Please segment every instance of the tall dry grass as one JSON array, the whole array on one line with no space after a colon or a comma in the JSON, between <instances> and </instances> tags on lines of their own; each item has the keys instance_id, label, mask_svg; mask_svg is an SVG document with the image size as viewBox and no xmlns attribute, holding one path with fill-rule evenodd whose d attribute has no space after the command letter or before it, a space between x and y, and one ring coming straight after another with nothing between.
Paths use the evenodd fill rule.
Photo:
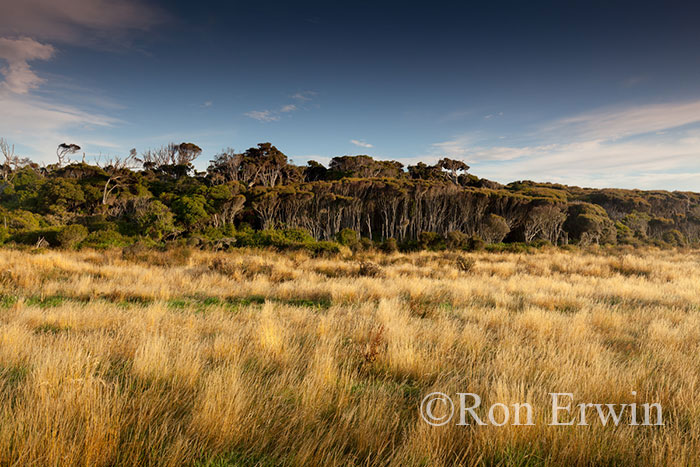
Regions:
<instances>
[{"instance_id":1,"label":"tall dry grass","mask_svg":"<svg viewBox=\"0 0 700 467\"><path fill-rule=\"evenodd\" d=\"M31 253L2 250L0 262L0 465L92 465L699 465L700 456L700 255L693 251L646 251L615 254L549 251L528 255L431 253L368 255L362 258L313 259L304 254L239 251L228 254L163 255L156 261L123 258L120 252ZM433 391L480 393L484 404L530 402L535 408L535 426L431 427L422 421L418 409L422 396ZM632 390L640 401L660 402L664 409L664 427L548 426L549 392L573 392L578 402L630 403ZM367 261L376 264L368 275Z\"/></svg>"}]
</instances>

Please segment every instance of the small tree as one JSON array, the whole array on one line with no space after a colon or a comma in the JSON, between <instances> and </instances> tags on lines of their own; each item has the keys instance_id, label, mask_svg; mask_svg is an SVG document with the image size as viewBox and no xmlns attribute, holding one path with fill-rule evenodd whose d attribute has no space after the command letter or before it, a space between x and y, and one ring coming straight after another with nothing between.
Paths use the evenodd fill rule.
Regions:
<instances>
[{"instance_id":1,"label":"small tree","mask_svg":"<svg viewBox=\"0 0 700 467\"><path fill-rule=\"evenodd\" d=\"M121 187L121 182L126 176L130 174L130 169L134 168L137 159L136 154L136 149L131 149L129 155L125 158L116 157L109 159L102 165L98 164L106 173L108 177L103 188L102 201L102 205L107 205L111 195L115 190Z\"/></svg>"},{"instance_id":2,"label":"small tree","mask_svg":"<svg viewBox=\"0 0 700 467\"><path fill-rule=\"evenodd\" d=\"M85 226L77 224L73 224L65 227L57 234L57 239L61 247L68 249L75 248L76 245L85 239L88 235L88 230Z\"/></svg>"},{"instance_id":3,"label":"small tree","mask_svg":"<svg viewBox=\"0 0 700 467\"><path fill-rule=\"evenodd\" d=\"M489 243L498 243L503 240L510 230L507 221L502 217L495 214L489 214L482 226L482 238Z\"/></svg>"},{"instance_id":4,"label":"small tree","mask_svg":"<svg viewBox=\"0 0 700 467\"><path fill-rule=\"evenodd\" d=\"M456 184L458 183L460 172L465 173L471 168L465 163L463 161L446 158L442 158L438 163L437 166L449 172L451 180Z\"/></svg>"},{"instance_id":5,"label":"small tree","mask_svg":"<svg viewBox=\"0 0 700 467\"><path fill-rule=\"evenodd\" d=\"M69 156L78 152L82 148L75 144L62 143L58 145L56 153L58 158L58 166L61 167L71 162Z\"/></svg>"},{"instance_id":6,"label":"small tree","mask_svg":"<svg viewBox=\"0 0 700 467\"><path fill-rule=\"evenodd\" d=\"M151 200L144 206L135 213L135 221L140 231L152 238L159 239L175 231L174 221L174 217L171 211L164 204L157 200Z\"/></svg>"},{"instance_id":7,"label":"small tree","mask_svg":"<svg viewBox=\"0 0 700 467\"><path fill-rule=\"evenodd\" d=\"M551 205L544 205L532 208L524 225L524 234L526 242L530 242L539 236L547 240L553 244L557 244L562 231L563 225L566 220L566 214L559 207Z\"/></svg>"},{"instance_id":8,"label":"small tree","mask_svg":"<svg viewBox=\"0 0 700 467\"><path fill-rule=\"evenodd\" d=\"M15 149L14 145L10 145L4 138L0 138L0 151L4 158L4 163L0 167L0 175L3 180L10 182L13 180L18 170L32 163L28 158L21 158L15 154Z\"/></svg>"}]
</instances>

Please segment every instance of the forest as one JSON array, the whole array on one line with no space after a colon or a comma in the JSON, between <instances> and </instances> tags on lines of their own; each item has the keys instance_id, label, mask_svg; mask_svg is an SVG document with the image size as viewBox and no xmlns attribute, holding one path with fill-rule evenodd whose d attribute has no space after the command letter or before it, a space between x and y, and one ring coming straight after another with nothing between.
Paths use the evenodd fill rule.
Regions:
<instances>
[{"instance_id":1,"label":"forest","mask_svg":"<svg viewBox=\"0 0 700 467\"><path fill-rule=\"evenodd\" d=\"M406 167L400 162L375 159L367 155L333 157L327 167L313 160L302 166L293 164L284 153L270 143L263 143L239 153L229 148L212 157L205 172L196 170L193 163L203 152L195 143L169 144L139 153L133 148L127 156L106 158L87 163L79 145L63 143L57 147L55 163L41 165L18 155L8 141L0 138L0 243L19 246L75 248L85 247L98 248L139 246L160 247L178 243L215 251L242 246L308 249L316 253L335 252L346 246L354 251L378 247L387 251L462 249L511 249L548 244L557 245L625 244L629 245L686 246L700 242L700 193L684 192L596 189L520 180L504 185L473 175L465 162L444 157L432 166L421 162Z\"/></svg>"}]
</instances>

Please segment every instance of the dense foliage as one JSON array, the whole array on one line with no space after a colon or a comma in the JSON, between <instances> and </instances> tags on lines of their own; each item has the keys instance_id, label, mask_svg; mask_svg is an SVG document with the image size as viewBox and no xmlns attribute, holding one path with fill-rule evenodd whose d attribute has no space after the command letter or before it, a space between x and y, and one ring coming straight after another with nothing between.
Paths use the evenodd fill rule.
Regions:
<instances>
[{"instance_id":1,"label":"dense foliage","mask_svg":"<svg viewBox=\"0 0 700 467\"><path fill-rule=\"evenodd\" d=\"M422 163L406 167L395 161L378 161L367 155L335 157L327 167L312 160L305 166L292 165L278 148L266 142L240 153L228 149L214 157L205 173L194 170L193 163L202 150L193 143L172 144L138 155L134 149L128 156L93 165L67 159L79 146L59 145L59 163L42 167L15 155L4 139L0 142L5 161L0 167L0 241L67 248L124 246L132 244L161 245L178 239L198 246L225 249L235 246L268 246L280 248L306 248L317 252L336 251L343 245L356 250L376 246L388 251L417 249L480 248L485 244L516 243L588 244L643 243L680 246L700 241L700 195L696 193L583 188L523 181L503 185L468 174L469 167L461 161L443 159L433 166Z\"/></svg>"}]
</instances>

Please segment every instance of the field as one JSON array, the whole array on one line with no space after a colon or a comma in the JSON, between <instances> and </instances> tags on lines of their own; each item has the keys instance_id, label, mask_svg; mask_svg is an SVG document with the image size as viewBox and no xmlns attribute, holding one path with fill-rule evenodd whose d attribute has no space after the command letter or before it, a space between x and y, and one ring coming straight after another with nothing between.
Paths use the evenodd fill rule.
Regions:
<instances>
[{"instance_id":1,"label":"field","mask_svg":"<svg viewBox=\"0 0 700 467\"><path fill-rule=\"evenodd\" d=\"M700 254L696 251L564 251L552 249L530 254L448 253L368 254L360 258L313 258L302 252L280 253L244 250L223 254L177 250L169 252L0 252L0 465L87 465L699 465L700 459ZM484 399L477 412L483 419L490 404L528 402L535 408L533 426L427 425L418 411L423 397L432 391L477 393ZM550 392L574 393L575 402L628 403L657 402L663 407L663 426L605 425L592 421L589 426L549 426Z\"/></svg>"}]
</instances>

